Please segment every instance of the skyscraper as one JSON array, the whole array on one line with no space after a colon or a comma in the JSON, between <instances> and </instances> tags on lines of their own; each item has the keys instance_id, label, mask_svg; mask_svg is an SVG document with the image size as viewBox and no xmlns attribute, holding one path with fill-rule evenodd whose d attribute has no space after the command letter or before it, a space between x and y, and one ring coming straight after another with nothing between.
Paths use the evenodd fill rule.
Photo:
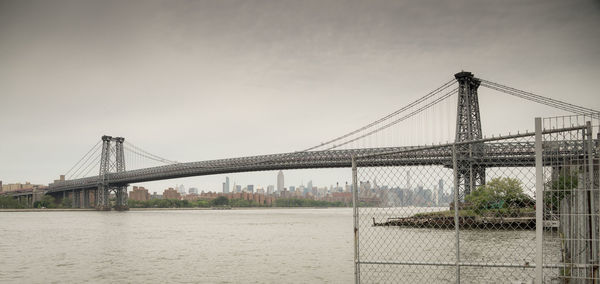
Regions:
<instances>
[{"instance_id":1,"label":"skyscraper","mask_svg":"<svg viewBox=\"0 0 600 284\"><path fill-rule=\"evenodd\" d=\"M442 179L439 179L438 186L438 200L442 202L444 201L444 183Z\"/></svg>"},{"instance_id":2,"label":"skyscraper","mask_svg":"<svg viewBox=\"0 0 600 284\"><path fill-rule=\"evenodd\" d=\"M230 191L229 187L230 183L229 185L229 177L226 177L225 182L223 184L223 193L229 193L229 189Z\"/></svg>"},{"instance_id":3,"label":"skyscraper","mask_svg":"<svg viewBox=\"0 0 600 284\"><path fill-rule=\"evenodd\" d=\"M283 191L284 187L284 176L282 171L280 170L277 176L277 191Z\"/></svg>"}]
</instances>

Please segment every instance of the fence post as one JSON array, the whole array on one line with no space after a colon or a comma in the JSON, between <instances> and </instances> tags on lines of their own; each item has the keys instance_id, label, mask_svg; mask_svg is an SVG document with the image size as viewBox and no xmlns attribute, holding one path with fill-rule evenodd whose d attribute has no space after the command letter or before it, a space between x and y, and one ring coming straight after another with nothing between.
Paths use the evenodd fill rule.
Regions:
<instances>
[{"instance_id":1,"label":"fence post","mask_svg":"<svg viewBox=\"0 0 600 284\"><path fill-rule=\"evenodd\" d=\"M535 154L536 176L536 255L535 260L536 264L535 271L535 283L541 284L543 281L543 226L543 205L544 207L543 199L544 190L543 179L544 181L543 170L542 149L543 151L542 142L542 122L540 117L535 117Z\"/></svg>"},{"instance_id":2,"label":"fence post","mask_svg":"<svg viewBox=\"0 0 600 284\"><path fill-rule=\"evenodd\" d=\"M597 220L596 204L595 203L596 193L594 189L595 184L594 179L594 160L593 130L591 121L586 121L586 135L587 145L586 149L587 163L587 171L588 173L586 186L588 190L587 192L588 206L588 213L589 215L588 220L590 228L589 239L591 250L589 253L590 256L589 263L593 264L597 264L598 257L597 255L598 251L597 244L598 238L596 226ZM591 277L595 282L598 267L596 266L592 266Z\"/></svg>"},{"instance_id":3,"label":"fence post","mask_svg":"<svg viewBox=\"0 0 600 284\"><path fill-rule=\"evenodd\" d=\"M356 284L360 283L360 278L359 255L359 214L358 210L359 204L358 193L357 166L356 157L352 155L352 182L353 186L352 191L353 208L354 230L354 266L355 282Z\"/></svg>"},{"instance_id":4,"label":"fence post","mask_svg":"<svg viewBox=\"0 0 600 284\"><path fill-rule=\"evenodd\" d=\"M455 246L456 252L455 263L456 283L460 283L460 232L459 228L460 224L459 219L459 204L460 206L459 197L459 189L458 172L457 163L456 144L454 144L452 148L453 171L454 179L454 212L455 234Z\"/></svg>"}]
</instances>

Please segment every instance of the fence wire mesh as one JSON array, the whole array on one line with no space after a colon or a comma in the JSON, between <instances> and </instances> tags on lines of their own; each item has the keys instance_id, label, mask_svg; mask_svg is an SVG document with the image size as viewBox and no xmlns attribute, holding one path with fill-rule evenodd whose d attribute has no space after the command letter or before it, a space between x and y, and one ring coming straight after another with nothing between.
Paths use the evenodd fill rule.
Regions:
<instances>
[{"instance_id":1,"label":"fence wire mesh","mask_svg":"<svg viewBox=\"0 0 600 284\"><path fill-rule=\"evenodd\" d=\"M356 282L369 283L534 283L593 283L598 280L597 268L598 250L598 139L592 137L594 126L588 126L580 117L559 125L557 118L544 121L544 128L540 130L541 147L537 151L543 158L543 180L541 189L536 188L536 137L534 132L468 142L415 148L381 154L354 157L353 170L355 207L355 260ZM542 192L542 207L536 208L536 190ZM543 258L543 265L536 270L536 259ZM579 189L581 193L570 193L568 186ZM577 174L577 183L568 180ZM535 275L543 271L543 279Z\"/></svg>"},{"instance_id":2,"label":"fence wire mesh","mask_svg":"<svg viewBox=\"0 0 600 284\"><path fill-rule=\"evenodd\" d=\"M569 131L556 132L543 135L543 172L544 184L543 188L545 229L544 240L548 245L543 249L544 265L543 275L545 283L600 283L600 276L598 271L599 241L598 234L599 216L598 205L600 201L599 196L598 155L599 151L598 120L590 116L566 116L543 119L543 129L554 129L577 125L585 126L580 129Z\"/></svg>"}]
</instances>

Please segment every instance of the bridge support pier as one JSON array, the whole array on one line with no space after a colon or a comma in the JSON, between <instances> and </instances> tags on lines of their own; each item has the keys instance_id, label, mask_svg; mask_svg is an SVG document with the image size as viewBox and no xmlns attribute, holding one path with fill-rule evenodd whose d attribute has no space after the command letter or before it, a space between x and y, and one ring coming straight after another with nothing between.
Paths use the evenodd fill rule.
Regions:
<instances>
[{"instance_id":1,"label":"bridge support pier","mask_svg":"<svg viewBox=\"0 0 600 284\"><path fill-rule=\"evenodd\" d=\"M72 195L72 208L80 208L81 201L80 196L80 190L73 190Z\"/></svg>"},{"instance_id":2,"label":"bridge support pier","mask_svg":"<svg viewBox=\"0 0 600 284\"><path fill-rule=\"evenodd\" d=\"M480 80L474 77L472 73L463 71L454 75L459 84L458 93L456 132L455 142L465 142L482 139L482 133L477 91L480 84ZM483 151L483 143L459 144L454 153L457 161L457 172L458 186L459 194L463 198L471 192L473 188L485 184L485 167L473 163L473 157L481 156Z\"/></svg>"},{"instance_id":3,"label":"bridge support pier","mask_svg":"<svg viewBox=\"0 0 600 284\"><path fill-rule=\"evenodd\" d=\"M88 189L84 189L80 192L82 193L81 200L80 208L88 208L89 206L89 193Z\"/></svg>"},{"instance_id":4,"label":"bridge support pier","mask_svg":"<svg viewBox=\"0 0 600 284\"><path fill-rule=\"evenodd\" d=\"M127 204L127 188L126 186L122 186L115 189L116 198L116 202L115 209L119 211L124 211L129 210L129 208Z\"/></svg>"},{"instance_id":5,"label":"bridge support pier","mask_svg":"<svg viewBox=\"0 0 600 284\"><path fill-rule=\"evenodd\" d=\"M110 194L108 187L101 185L100 185L96 191L96 196L97 194L98 198L96 202L96 210L103 211L110 211L111 209L109 198L109 194Z\"/></svg>"},{"instance_id":6,"label":"bridge support pier","mask_svg":"<svg viewBox=\"0 0 600 284\"><path fill-rule=\"evenodd\" d=\"M103 143L101 156L98 188L96 191L97 198L96 207L97 210L111 210L111 206L109 198L110 191L114 190L116 197L115 210L128 210L127 201L127 187L122 185L114 186L111 188L110 183L111 173L125 172L125 167L124 150L123 146L124 138L120 137L113 137L104 135L102 138ZM111 161L111 157L115 158L114 162ZM110 147L114 141L114 148ZM114 152L114 156L110 154Z\"/></svg>"}]
</instances>

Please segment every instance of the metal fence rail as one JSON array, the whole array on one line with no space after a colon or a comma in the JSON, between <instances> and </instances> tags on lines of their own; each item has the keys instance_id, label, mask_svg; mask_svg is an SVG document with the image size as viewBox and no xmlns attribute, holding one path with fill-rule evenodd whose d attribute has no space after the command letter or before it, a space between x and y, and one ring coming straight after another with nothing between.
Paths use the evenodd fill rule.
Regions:
<instances>
[{"instance_id":1,"label":"metal fence rail","mask_svg":"<svg viewBox=\"0 0 600 284\"><path fill-rule=\"evenodd\" d=\"M544 282L553 283L598 283L600 279L598 268L599 217L598 154L598 121L584 117L559 117L544 119L542 123L543 128L559 128L565 125L579 124L584 126L581 130L560 132L542 135L542 144L552 153L542 156L544 166L542 170L543 186L543 214L544 220L555 225L552 229L546 227L543 235L544 241L553 244L543 248L543 259L544 263L543 276ZM581 141L582 147L572 149L573 155L566 156L558 154L561 143L568 140L574 140ZM555 251L561 252L556 255Z\"/></svg>"},{"instance_id":2,"label":"metal fence rail","mask_svg":"<svg viewBox=\"0 0 600 284\"><path fill-rule=\"evenodd\" d=\"M452 162L441 165L425 165L416 156L413 164L382 164L386 159L411 156L411 150L379 154L377 160L372 156L354 156L353 162L354 223L355 229L355 274L357 283L528 283L592 283L597 280L599 203L598 186L598 155L597 122L587 123L580 117L545 119L543 127L539 118L535 133L517 135L428 147L432 150L452 151ZM522 159L515 159L515 155L485 156L489 145L499 142L522 145L530 150L514 149ZM570 181L572 177L577 180L575 185Z\"/></svg>"}]
</instances>

